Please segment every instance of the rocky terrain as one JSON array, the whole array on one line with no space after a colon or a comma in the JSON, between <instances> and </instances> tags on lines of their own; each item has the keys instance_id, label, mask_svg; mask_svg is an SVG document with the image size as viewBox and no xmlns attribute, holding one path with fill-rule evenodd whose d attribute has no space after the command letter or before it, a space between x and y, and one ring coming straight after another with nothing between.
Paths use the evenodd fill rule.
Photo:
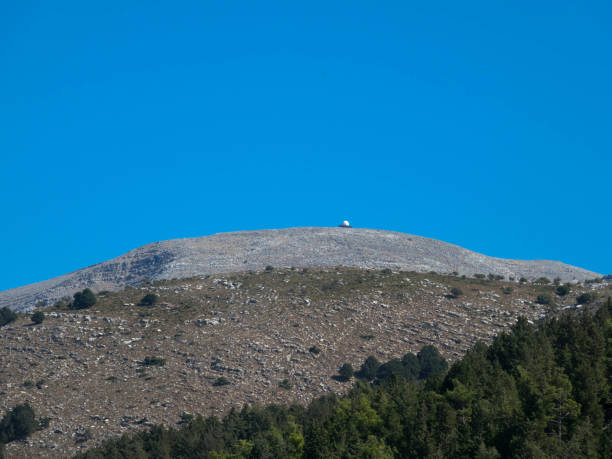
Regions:
<instances>
[{"instance_id":1,"label":"rocky terrain","mask_svg":"<svg viewBox=\"0 0 612 459\"><path fill-rule=\"evenodd\" d=\"M558 277L563 281L580 281L601 276L596 273L554 261L532 261L510 260L489 257L437 240L395 232L353 228L293 228L289 229L235 232L196 238L170 240L147 245L110 260L49 280L5 291L0 293L0 307L7 306L15 310L28 310L40 303L52 303L88 286L95 291L115 290L147 280L182 278L197 275L262 269L266 266L287 267L343 266L376 269L386 268L422 272L458 273L470 276L475 273L494 274L509 277L533 279L543 276L553 279Z\"/></svg>"},{"instance_id":2,"label":"rocky terrain","mask_svg":"<svg viewBox=\"0 0 612 459\"><path fill-rule=\"evenodd\" d=\"M155 422L176 425L188 414L221 415L231 408L253 403L290 402L305 403L324 392L344 393L352 384L334 379L340 365L348 361L357 369L370 354L383 361L419 350L425 344L434 344L448 360L455 360L478 340L488 341L512 325L520 314L532 321L565 310L583 310L575 301L580 292L595 292L601 299L612 293L609 283L576 284L567 296L556 295L554 286L447 276L439 274L339 267L310 269L270 268L254 272L204 275L183 279L157 281L119 291L101 293L92 309L73 311L59 305L46 309L46 320L34 326L26 315L0 329L0 407L3 412L20 403L29 402L39 417L49 417L49 426L24 441L7 444L8 457L63 457L122 433L143 429ZM153 292L160 297L154 306L138 305L145 294ZM537 304L536 297L546 293L554 299L551 305ZM219 385L221 376L230 384Z\"/></svg>"}]
</instances>

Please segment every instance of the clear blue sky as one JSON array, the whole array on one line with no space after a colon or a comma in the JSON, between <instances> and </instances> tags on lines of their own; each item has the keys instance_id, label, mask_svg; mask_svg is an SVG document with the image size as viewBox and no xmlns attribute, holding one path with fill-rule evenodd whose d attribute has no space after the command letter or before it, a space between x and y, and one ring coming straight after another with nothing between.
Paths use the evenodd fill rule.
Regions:
<instances>
[{"instance_id":1,"label":"clear blue sky","mask_svg":"<svg viewBox=\"0 0 612 459\"><path fill-rule=\"evenodd\" d=\"M612 88L612 7L609 1L416 2L54 1L3 2L0 17L0 290L39 281L114 257L152 241L238 230L307 226L334 226L346 218L356 226L400 231L440 239L493 256L529 259L556 259L603 273L612 272Z\"/></svg>"}]
</instances>

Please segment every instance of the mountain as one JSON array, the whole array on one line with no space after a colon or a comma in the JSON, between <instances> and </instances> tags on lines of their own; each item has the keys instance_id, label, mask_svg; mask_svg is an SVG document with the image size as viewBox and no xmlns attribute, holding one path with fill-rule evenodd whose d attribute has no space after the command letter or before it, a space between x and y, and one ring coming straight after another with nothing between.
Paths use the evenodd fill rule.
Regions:
<instances>
[{"instance_id":1,"label":"mountain","mask_svg":"<svg viewBox=\"0 0 612 459\"><path fill-rule=\"evenodd\" d=\"M500 275L506 277L534 279L543 276L552 279L558 277L563 281L579 281L601 276L597 273L555 261L537 260L529 261L494 258L434 239L396 232L355 228L309 228L231 232L202 237L170 240L146 245L113 259L49 280L0 292L0 307L7 306L15 310L29 310L40 302L51 303L86 287L96 291L115 290L147 280L182 278L202 274L258 270L270 265L276 267L312 267L339 266L424 272L457 273L470 276L476 273Z\"/></svg>"}]
</instances>

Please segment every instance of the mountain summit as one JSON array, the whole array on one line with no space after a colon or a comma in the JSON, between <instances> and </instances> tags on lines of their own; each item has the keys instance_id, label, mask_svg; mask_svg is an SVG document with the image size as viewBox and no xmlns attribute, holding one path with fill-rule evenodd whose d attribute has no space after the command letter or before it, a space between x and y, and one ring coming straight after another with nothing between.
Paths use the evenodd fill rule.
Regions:
<instances>
[{"instance_id":1,"label":"mountain summit","mask_svg":"<svg viewBox=\"0 0 612 459\"><path fill-rule=\"evenodd\" d=\"M456 273L469 276L476 273L500 275L506 277L534 279L540 277L559 278L563 281L578 281L601 276L597 273L555 261L538 260L532 261L512 260L489 257L457 246L433 239L396 232L346 227L332 228L307 227L275 230L246 231L214 234L210 236L170 240L146 245L113 259L52 279L0 292L0 307L7 306L15 310L29 310L41 301L49 303L88 287L96 291L115 290L147 280L180 278L198 275L263 269L268 266L281 267L307 267L340 266L425 272Z\"/></svg>"}]
</instances>

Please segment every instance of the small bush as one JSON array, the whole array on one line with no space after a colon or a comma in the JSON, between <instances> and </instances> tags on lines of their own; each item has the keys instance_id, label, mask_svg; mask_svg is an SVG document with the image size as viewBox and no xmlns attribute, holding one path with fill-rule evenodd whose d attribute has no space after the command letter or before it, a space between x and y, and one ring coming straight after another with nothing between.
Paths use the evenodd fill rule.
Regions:
<instances>
[{"instance_id":1,"label":"small bush","mask_svg":"<svg viewBox=\"0 0 612 459\"><path fill-rule=\"evenodd\" d=\"M0 424L0 443L8 443L15 440L23 439L36 431L39 426L35 418L35 414L32 408L27 403L25 404L16 406L1 419Z\"/></svg>"},{"instance_id":2,"label":"small bush","mask_svg":"<svg viewBox=\"0 0 612 459\"><path fill-rule=\"evenodd\" d=\"M580 295L576 298L577 305L578 304L584 305L592 303L595 299L595 294L591 293L584 293Z\"/></svg>"},{"instance_id":3,"label":"small bush","mask_svg":"<svg viewBox=\"0 0 612 459\"><path fill-rule=\"evenodd\" d=\"M143 365L148 366L164 366L165 364L165 359L158 357L151 357L147 356L142 362Z\"/></svg>"},{"instance_id":4,"label":"small bush","mask_svg":"<svg viewBox=\"0 0 612 459\"><path fill-rule=\"evenodd\" d=\"M451 295L453 298L457 298L463 295L463 291L460 288L456 287L452 287L450 291Z\"/></svg>"},{"instance_id":5,"label":"small bush","mask_svg":"<svg viewBox=\"0 0 612 459\"><path fill-rule=\"evenodd\" d=\"M313 354L319 354L321 351L320 347L319 349L316 345L309 348L309 352L311 352Z\"/></svg>"},{"instance_id":6,"label":"small bush","mask_svg":"<svg viewBox=\"0 0 612 459\"><path fill-rule=\"evenodd\" d=\"M45 316L44 312L40 311L36 311L31 317L31 321L35 324L40 324L44 321L45 317Z\"/></svg>"},{"instance_id":7,"label":"small bush","mask_svg":"<svg viewBox=\"0 0 612 459\"><path fill-rule=\"evenodd\" d=\"M54 303L53 306L54 309L64 309L69 307L70 306L70 302L68 298L68 301L64 300L59 300Z\"/></svg>"},{"instance_id":8,"label":"small bush","mask_svg":"<svg viewBox=\"0 0 612 459\"><path fill-rule=\"evenodd\" d=\"M27 380L23 382L23 387L27 388L31 388L34 387L35 383L29 380Z\"/></svg>"},{"instance_id":9,"label":"small bush","mask_svg":"<svg viewBox=\"0 0 612 459\"><path fill-rule=\"evenodd\" d=\"M49 427L51 418L49 417L43 417L38 419L38 429L41 430Z\"/></svg>"},{"instance_id":10,"label":"small bush","mask_svg":"<svg viewBox=\"0 0 612 459\"><path fill-rule=\"evenodd\" d=\"M567 284L563 285L559 285L556 289L556 291L557 295L562 296L563 296L567 295L570 291L570 286Z\"/></svg>"},{"instance_id":11,"label":"small bush","mask_svg":"<svg viewBox=\"0 0 612 459\"><path fill-rule=\"evenodd\" d=\"M342 381L346 381L350 380L353 376L354 374L354 370L351 364L349 363L344 363L340 368L338 373L340 378Z\"/></svg>"},{"instance_id":12,"label":"small bush","mask_svg":"<svg viewBox=\"0 0 612 459\"><path fill-rule=\"evenodd\" d=\"M274 270L274 267L270 265L268 265L264 268L266 269L264 270L269 272Z\"/></svg>"},{"instance_id":13,"label":"small bush","mask_svg":"<svg viewBox=\"0 0 612 459\"><path fill-rule=\"evenodd\" d=\"M73 297L73 301L70 305L70 309L75 309L77 310L82 309L86 309L92 307L96 302L96 297L94 293L88 288L87 288L82 291L75 293Z\"/></svg>"},{"instance_id":14,"label":"small bush","mask_svg":"<svg viewBox=\"0 0 612 459\"><path fill-rule=\"evenodd\" d=\"M0 309L0 326L3 326L16 320L17 318L17 314L7 307L4 307Z\"/></svg>"},{"instance_id":15,"label":"small bush","mask_svg":"<svg viewBox=\"0 0 612 459\"><path fill-rule=\"evenodd\" d=\"M589 279L584 281L585 285L586 284L600 283L603 282L603 278L592 278L594 279Z\"/></svg>"},{"instance_id":16,"label":"small bush","mask_svg":"<svg viewBox=\"0 0 612 459\"><path fill-rule=\"evenodd\" d=\"M519 280L520 283L527 283L528 281L525 277L521 277Z\"/></svg>"},{"instance_id":17,"label":"small bush","mask_svg":"<svg viewBox=\"0 0 612 459\"><path fill-rule=\"evenodd\" d=\"M79 444L82 443L89 441L93 436L91 429L88 428L83 431L79 432L76 432L75 443Z\"/></svg>"},{"instance_id":18,"label":"small bush","mask_svg":"<svg viewBox=\"0 0 612 459\"><path fill-rule=\"evenodd\" d=\"M290 390L292 387L288 379L284 379L279 383L279 387L283 389Z\"/></svg>"},{"instance_id":19,"label":"small bush","mask_svg":"<svg viewBox=\"0 0 612 459\"><path fill-rule=\"evenodd\" d=\"M510 294L513 292L513 287L509 286L505 287L504 287L501 289L503 294L509 295Z\"/></svg>"},{"instance_id":20,"label":"small bush","mask_svg":"<svg viewBox=\"0 0 612 459\"><path fill-rule=\"evenodd\" d=\"M231 383L228 379L223 376L222 376L218 378L217 378L213 384L213 386L221 386L230 385Z\"/></svg>"},{"instance_id":21,"label":"small bush","mask_svg":"<svg viewBox=\"0 0 612 459\"><path fill-rule=\"evenodd\" d=\"M190 413L186 412L183 412L181 415L181 422L184 423L189 423L194 420L194 415Z\"/></svg>"},{"instance_id":22,"label":"small bush","mask_svg":"<svg viewBox=\"0 0 612 459\"><path fill-rule=\"evenodd\" d=\"M537 296L536 303L543 305L549 305L552 303L552 299L550 295L546 294L541 294Z\"/></svg>"},{"instance_id":23,"label":"small bush","mask_svg":"<svg viewBox=\"0 0 612 459\"><path fill-rule=\"evenodd\" d=\"M156 294L152 293L148 293L140 300L140 304L144 306L152 306L156 304L159 298Z\"/></svg>"},{"instance_id":24,"label":"small bush","mask_svg":"<svg viewBox=\"0 0 612 459\"><path fill-rule=\"evenodd\" d=\"M474 278L479 279L485 279L486 275L477 273L473 275Z\"/></svg>"},{"instance_id":25,"label":"small bush","mask_svg":"<svg viewBox=\"0 0 612 459\"><path fill-rule=\"evenodd\" d=\"M362 379L371 380L375 378L378 370L381 364L375 356L369 356L364 362L361 367L359 371L357 376Z\"/></svg>"},{"instance_id":26,"label":"small bush","mask_svg":"<svg viewBox=\"0 0 612 459\"><path fill-rule=\"evenodd\" d=\"M546 277L543 276L537 279L536 279L535 283L541 284L545 284L546 285L551 283L550 279L549 279Z\"/></svg>"}]
</instances>

